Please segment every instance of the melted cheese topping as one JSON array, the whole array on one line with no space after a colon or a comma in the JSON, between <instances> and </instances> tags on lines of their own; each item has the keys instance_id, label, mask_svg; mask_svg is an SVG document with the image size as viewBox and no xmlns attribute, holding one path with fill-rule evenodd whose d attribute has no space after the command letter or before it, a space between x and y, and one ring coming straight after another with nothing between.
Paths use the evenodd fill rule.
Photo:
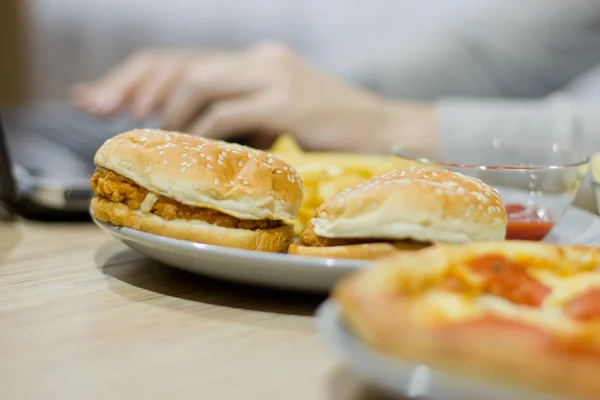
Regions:
<instances>
[{"instance_id":1,"label":"melted cheese topping","mask_svg":"<svg viewBox=\"0 0 600 400\"><path fill-rule=\"evenodd\" d=\"M600 287L600 269L577 272L578 268L560 268L567 264L555 263L540 259L532 260L526 259L515 262L531 266L526 269L531 278L547 286L550 290L539 307L518 304L500 296L483 293L485 277L471 269L463 256L452 265L449 261L442 263L432 255L432 262L428 263L428 268L420 268L427 259L421 258L402 260L395 267L404 279L402 285L405 294L410 296L409 308L410 318L427 327L436 327L477 319L488 315L529 325L563 336L584 338L600 347L600 320L583 322L573 319L566 313L565 308L570 302L589 291ZM452 279L459 281L458 291L451 291ZM592 261L586 261L591 266Z\"/></svg>"},{"instance_id":2,"label":"melted cheese topping","mask_svg":"<svg viewBox=\"0 0 600 400\"><path fill-rule=\"evenodd\" d=\"M417 319L423 324L429 326L442 324L450 322L459 322L481 315L481 310L478 310L474 302L469 298L461 294L443 291L433 290L425 293L421 296L413 301L411 305L411 317Z\"/></svg>"},{"instance_id":3,"label":"melted cheese topping","mask_svg":"<svg viewBox=\"0 0 600 400\"><path fill-rule=\"evenodd\" d=\"M542 308L561 308L576 298L592 289L600 287L600 274L592 272L583 272L575 276L569 277L561 277L546 270L539 270L531 273L534 277L552 289L551 293L545 298Z\"/></svg>"},{"instance_id":4,"label":"melted cheese topping","mask_svg":"<svg viewBox=\"0 0 600 400\"><path fill-rule=\"evenodd\" d=\"M499 297L489 295L485 295L476 299L477 306L483 313L508 319L539 327L556 332L567 334L577 333L581 328L581 325L564 314L561 308L535 308L519 305Z\"/></svg>"},{"instance_id":5,"label":"melted cheese topping","mask_svg":"<svg viewBox=\"0 0 600 400\"><path fill-rule=\"evenodd\" d=\"M563 314L562 309L556 308L546 308L540 309L519 305L499 297L491 295L483 295L473 299L457 293L434 290L426 293L413 301L411 309L411 317L420 321L425 326L443 325L454 322L460 322L488 315L492 315L497 317L516 321L550 330L558 333L571 334L580 331L581 325Z\"/></svg>"}]
</instances>

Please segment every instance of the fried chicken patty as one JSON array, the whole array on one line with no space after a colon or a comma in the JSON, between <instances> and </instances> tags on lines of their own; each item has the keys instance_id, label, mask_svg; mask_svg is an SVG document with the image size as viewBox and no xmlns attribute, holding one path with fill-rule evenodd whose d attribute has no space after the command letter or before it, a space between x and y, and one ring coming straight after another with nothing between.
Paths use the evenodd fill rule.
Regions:
<instances>
[{"instance_id":1,"label":"fried chicken patty","mask_svg":"<svg viewBox=\"0 0 600 400\"><path fill-rule=\"evenodd\" d=\"M430 246L429 243L420 242L409 240L401 240L397 241L385 239L363 238L329 238L320 236L315 233L313 225L311 223L302 230L300 238L300 243L305 246L312 247L326 247L374 243L389 243L397 247L405 249L410 248L418 249Z\"/></svg>"},{"instance_id":2,"label":"fried chicken patty","mask_svg":"<svg viewBox=\"0 0 600 400\"><path fill-rule=\"evenodd\" d=\"M189 206L157 194L158 199L149 212L166 220L184 219L189 220L198 220L222 227L252 230L272 229L282 225L282 221L270 220L244 220L234 217L213 209ZM91 178L90 183L96 194L110 201L127 205L131 210L139 210L149 191L141 187L132 181L111 171L98 169Z\"/></svg>"}]
</instances>

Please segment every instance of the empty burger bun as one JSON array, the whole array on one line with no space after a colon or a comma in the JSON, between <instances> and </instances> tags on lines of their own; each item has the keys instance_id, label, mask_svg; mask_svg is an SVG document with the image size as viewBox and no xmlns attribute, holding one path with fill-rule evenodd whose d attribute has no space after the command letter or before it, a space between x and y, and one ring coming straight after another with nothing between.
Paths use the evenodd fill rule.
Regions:
<instances>
[{"instance_id":1,"label":"empty burger bun","mask_svg":"<svg viewBox=\"0 0 600 400\"><path fill-rule=\"evenodd\" d=\"M282 221L296 217L302 200L303 190L300 178L294 169L282 160L267 153L244 146L202 138L182 133L158 130L140 129L120 134L105 142L98 150L94 159L97 169L90 182L97 196L92 203L92 212L95 217L106 222L168 237L224 246L276 252L286 251L292 239L292 228Z\"/></svg>"},{"instance_id":2,"label":"empty burger bun","mask_svg":"<svg viewBox=\"0 0 600 400\"><path fill-rule=\"evenodd\" d=\"M317 210L316 216L302 233L300 242L290 251L296 254L315 255L330 251L332 256L345 255L344 246L352 256L341 258L373 258L368 254L381 253L390 253L400 250L412 250L436 243L459 243L463 242L505 240L507 217L502 201L495 190L478 179L446 170L424 167L413 167L400 170L368 180L353 188L347 189L325 201ZM356 256L359 244L369 244L365 257ZM384 243L388 246L373 246Z\"/></svg>"}]
</instances>

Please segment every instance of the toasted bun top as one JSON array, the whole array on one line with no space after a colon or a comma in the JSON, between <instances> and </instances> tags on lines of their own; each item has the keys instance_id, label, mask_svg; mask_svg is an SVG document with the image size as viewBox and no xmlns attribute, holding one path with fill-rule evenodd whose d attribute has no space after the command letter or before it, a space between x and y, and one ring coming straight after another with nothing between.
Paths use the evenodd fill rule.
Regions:
<instances>
[{"instance_id":1,"label":"toasted bun top","mask_svg":"<svg viewBox=\"0 0 600 400\"><path fill-rule=\"evenodd\" d=\"M120 134L106 141L98 150L94 159L96 165L126 177L147 190L157 193L187 205L214 209L241 219L287 219L295 217L302 201L303 191L301 179L295 170L281 159L264 152L244 146L203 138L182 133L147 129L137 129Z\"/></svg>"},{"instance_id":2,"label":"toasted bun top","mask_svg":"<svg viewBox=\"0 0 600 400\"><path fill-rule=\"evenodd\" d=\"M506 231L507 217L502 201L495 190L478 179L445 170L421 167L413 167L400 170L368 180L353 188L347 189L325 201L317 210L317 215L312 221L315 233L320 236L334 238L355 238L410 239L434 243L441 242L460 242L498 240L504 240Z\"/></svg>"}]
</instances>

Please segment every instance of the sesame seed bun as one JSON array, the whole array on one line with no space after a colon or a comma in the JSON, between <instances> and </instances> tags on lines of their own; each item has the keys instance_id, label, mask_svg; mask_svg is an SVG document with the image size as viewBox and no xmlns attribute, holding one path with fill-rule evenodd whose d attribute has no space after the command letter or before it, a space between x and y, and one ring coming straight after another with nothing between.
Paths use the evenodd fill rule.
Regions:
<instances>
[{"instance_id":1,"label":"sesame seed bun","mask_svg":"<svg viewBox=\"0 0 600 400\"><path fill-rule=\"evenodd\" d=\"M202 138L182 133L158 130L138 129L120 134L106 141L98 150L94 159L96 165L129 179L150 192L162 195L185 205L214 209L241 219L256 220L270 219L282 220L295 218L302 201L303 191L301 179L294 169L281 159L264 152L244 146Z\"/></svg>"},{"instance_id":2,"label":"sesame seed bun","mask_svg":"<svg viewBox=\"0 0 600 400\"><path fill-rule=\"evenodd\" d=\"M316 217L311 221L316 235L327 238L371 238L396 241L404 239L431 243L505 240L507 217L502 201L495 190L478 179L446 170L422 167L413 167L396 171L364 182L356 187L347 189L324 202L317 210Z\"/></svg>"},{"instance_id":3,"label":"sesame seed bun","mask_svg":"<svg viewBox=\"0 0 600 400\"><path fill-rule=\"evenodd\" d=\"M155 215L131 209L126 204L113 202L100 197L93 197L91 206L94 217L102 221L119 226L123 226L149 233L172 238L228 247L269 252L286 252L293 236L293 227L286 225L271 229L259 230L252 230L227 228L195 220L165 220Z\"/></svg>"}]
</instances>

